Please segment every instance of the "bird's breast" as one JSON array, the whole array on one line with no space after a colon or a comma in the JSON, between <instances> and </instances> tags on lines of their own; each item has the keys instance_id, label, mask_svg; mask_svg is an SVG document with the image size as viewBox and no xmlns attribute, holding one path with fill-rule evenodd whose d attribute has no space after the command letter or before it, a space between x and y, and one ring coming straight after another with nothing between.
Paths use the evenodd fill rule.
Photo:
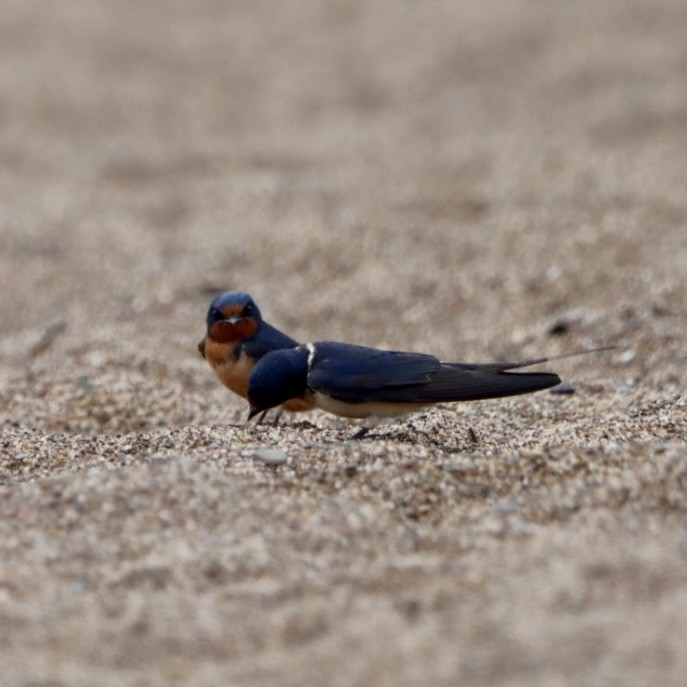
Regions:
<instances>
[{"instance_id":1,"label":"bird's breast","mask_svg":"<svg viewBox=\"0 0 687 687\"><path fill-rule=\"evenodd\" d=\"M296 398L288 400L282 404L283 408L291 412L302 412L312 410L315 406L315 405L307 396L302 398Z\"/></svg>"},{"instance_id":2,"label":"bird's breast","mask_svg":"<svg viewBox=\"0 0 687 687\"><path fill-rule=\"evenodd\" d=\"M205 357L221 382L234 392L245 398L247 397L248 379L254 365L255 361L245 354L242 348L238 346L214 341L208 337L205 341L204 350Z\"/></svg>"}]
</instances>

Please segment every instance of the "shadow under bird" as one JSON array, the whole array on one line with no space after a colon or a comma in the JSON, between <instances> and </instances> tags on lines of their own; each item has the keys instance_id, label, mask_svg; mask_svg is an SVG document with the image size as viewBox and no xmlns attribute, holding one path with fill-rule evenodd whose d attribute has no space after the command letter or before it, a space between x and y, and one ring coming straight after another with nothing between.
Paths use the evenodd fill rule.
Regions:
<instances>
[{"instance_id":1,"label":"shadow under bird","mask_svg":"<svg viewBox=\"0 0 687 687\"><path fill-rule=\"evenodd\" d=\"M298 342L264 321L258 307L248 294L238 291L228 291L215 297L208 308L206 319L206 334L198 345L198 350L214 371L220 381L233 392L245 398L247 394L249 377L256 363L266 355L284 349L292 349L298 346ZM283 408L295 412L313 409L314 405L304 397L284 398ZM269 407L279 406L281 402Z\"/></svg>"},{"instance_id":2,"label":"shadow under bird","mask_svg":"<svg viewBox=\"0 0 687 687\"><path fill-rule=\"evenodd\" d=\"M384 418L401 416L432 404L498 398L534 392L561 384L558 374L547 372L512 372L517 369L577 354L520 361L479 364L442 362L432 355L382 350L343 343L326 341L306 344L265 354L254 367L249 377L247 397L251 406L249 419L259 413L295 398L303 399L313 406L336 415L352 418Z\"/></svg>"}]
</instances>

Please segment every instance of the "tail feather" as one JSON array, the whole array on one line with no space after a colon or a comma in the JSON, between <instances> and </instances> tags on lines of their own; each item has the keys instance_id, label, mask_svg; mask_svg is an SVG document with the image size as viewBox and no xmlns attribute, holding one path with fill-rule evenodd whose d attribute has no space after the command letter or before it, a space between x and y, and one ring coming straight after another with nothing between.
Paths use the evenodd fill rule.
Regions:
<instances>
[{"instance_id":1,"label":"tail feather","mask_svg":"<svg viewBox=\"0 0 687 687\"><path fill-rule=\"evenodd\" d=\"M441 363L444 365L461 369L497 373L506 371L550 362L588 354L606 351L615 349L615 346L600 347L575 351L559 355L511 362L478 363L474 364L468 363Z\"/></svg>"}]
</instances>

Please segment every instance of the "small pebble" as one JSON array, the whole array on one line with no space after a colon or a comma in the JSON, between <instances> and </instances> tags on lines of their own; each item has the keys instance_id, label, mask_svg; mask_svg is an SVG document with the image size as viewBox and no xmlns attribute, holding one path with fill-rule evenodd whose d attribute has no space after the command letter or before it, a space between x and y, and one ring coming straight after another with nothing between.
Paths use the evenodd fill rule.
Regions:
<instances>
[{"instance_id":1,"label":"small pebble","mask_svg":"<svg viewBox=\"0 0 687 687\"><path fill-rule=\"evenodd\" d=\"M620 354L619 359L619 363L626 364L632 361L635 357L635 350L629 349Z\"/></svg>"},{"instance_id":2,"label":"small pebble","mask_svg":"<svg viewBox=\"0 0 687 687\"><path fill-rule=\"evenodd\" d=\"M576 393L576 390L574 386L567 382L563 382L555 386L550 389L550 393L565 395L570 395Z\"/></svg>"},{"instance_id":3,"label":"small pebble","mask_svg":"<svg viewBox=\"0 0 687 687\"><path fill-rule=\"evenodd\" d=\"M570 329L570 323L565 319L557 319L549 328L548 333L553 336L561 336L569 333Z\"/></svg>"},{"instance_id":4,"label":"small pebble","mask_svg":"<svg viewBox=\"0 0 687 687\"><path fill-rule=\"evenodd\" d=\"M278 448L263 448L256 450L253 454L253 458L261 461L266 464L273 465L277 465L285 463L287 460L287 453L284 449Z\"/></svg>"}]
</instances>

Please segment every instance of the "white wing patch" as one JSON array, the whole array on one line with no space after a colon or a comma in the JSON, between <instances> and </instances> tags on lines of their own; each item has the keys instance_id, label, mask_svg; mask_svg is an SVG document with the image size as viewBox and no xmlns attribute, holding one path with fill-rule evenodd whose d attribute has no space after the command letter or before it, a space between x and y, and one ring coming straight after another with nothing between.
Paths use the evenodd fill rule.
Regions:
<instances>
[{"instance_id":1,"label":"white wing patch","mask_svg":"<svg viewBox=\"0 0 687 687\"><path fill-rule=\"evenodd\" d=\"M312 343L308 343L304 345L308 352L307 365L307 371L310 372L313 364L316 351L315 345Z\"/></svg>"}]
</instances>

